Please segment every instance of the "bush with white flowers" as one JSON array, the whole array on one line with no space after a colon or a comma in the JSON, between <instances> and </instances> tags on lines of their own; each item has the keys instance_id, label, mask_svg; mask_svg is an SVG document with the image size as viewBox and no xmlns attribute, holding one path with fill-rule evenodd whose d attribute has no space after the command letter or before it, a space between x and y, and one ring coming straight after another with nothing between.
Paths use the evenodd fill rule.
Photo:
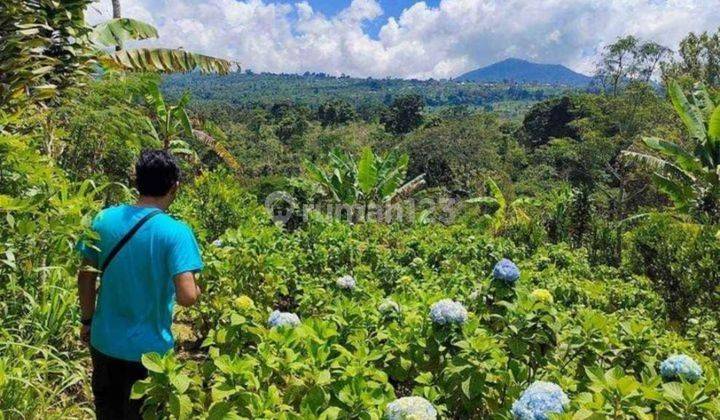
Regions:
<instances>
[{"instance_id":1,"label":"bush with white flowers","mask_svg":"<svg viewBox=\"0 0 720 420\"><path fill-rule=\"evenodd\" d=\"M379 312L385 315L388 315L400 312L400 307L396 302L391 299L385 299L379 304L378 308Z\"/></svg>"},{"instance_id":2,"label":"bush with white flowers","mask_svg":"<svg viewBox=\"0 0 720 420\"><path fill-rule=\"evenodd\" d=\"M662 377L667 380L678 380L682 379L692 383L697 382L702 376L703 372L701 367L695 360L688 356L683 354L670 356L660 364L660 372Z\"/></svg>"},{"instance_id":3,"label":"bush with white flowers","mask_svg":"<svg viewBox=\"0 0 720 420\"><path fill-rule=\"evenodd\" d=\"M295 327L300 325L300 319L296 314L288 312L283 312L276 310L270 314L268 320L268 324L271 328L274 327Z\"/></svg>"},{"instance_id":4,"label":"bush with white flowers","mask_svg":"<svg viewBox=\"0 0 720 420\"><path fill-rule=\"evenodd\" d=\"M435 420L437 417L437 411L431 403L422 397L412 396L400 398L388 404L385 413L385 418L389 420Z\"/></svg>"},{"instance_id":5,"label":"bush with white flowers","mask_svg":"<svg viewBox=\"0 0 720 420\"><path fill-rule=\"evenodd\" d=\"M519 399L514 402L511 411L515 419L520 420L547 420L552 413L562 413L569 400L567 396L557 384L543 381L536 381L527 388L521 395Z\"/></svg>"},{"instance_id":6,"label":"bush with white flowers","mask_svg":"<svg viewBox=\"0 0 720 420\"><path fill-rule=\"evenodd\" d=\"M494 265L492 274L494 279L501 281L509 285L514 285L520 276L520 272L518 267L509 259L504 258Z\"/></svg>"},{"instance_id":7,"label":"bush with white flowers","mask_svg":"<svg viewBox=\"0 0 720 420\"><path fill-rule=\"evenodd\" d=\"M356 285L356 281L354 277L349 275L344 275L336 280L336 285L340 288L346 290L352 290L354 289Z\"/></svg>"},{"instance_id":8,"label":"bush with white flowers","mask_svg":"<svg viewBox=\"0 0 720 420\"><path fill-rule=\"evenodd\" d=\"M467 321L468 313L465 307L461 303L448 299L443 299L433 304L430 310L430 317L434 323L439 325L456 324L461 324Z\"/></svg>"}]
</instances>

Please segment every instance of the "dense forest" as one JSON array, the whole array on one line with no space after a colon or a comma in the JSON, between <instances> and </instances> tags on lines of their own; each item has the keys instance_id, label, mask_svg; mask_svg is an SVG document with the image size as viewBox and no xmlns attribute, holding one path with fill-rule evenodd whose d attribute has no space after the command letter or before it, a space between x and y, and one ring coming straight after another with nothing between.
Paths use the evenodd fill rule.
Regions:
<instances>
[{"instance_id":1,"label":"dense forest","mask_svg":"<svg viewBox=\"0 0 720 420\"><path fill-rule=\"evenodd\" d=\"M720 90L720 32L689 35L673 49L627 36L608 46L597 66L597 92L535 86L512 86L433 81L374 80L320 75L269 75L234 71L232 62L187 51L147 47L125 48L126 41L158 37L152 25L118 17L92 27L84 19L89 1L14 1L0 6L0 292L0 418L92 418L88 349L80 340L76 274L82 264L74 246L91 235L90 224L99 209L134 199L132 164L143 148L171 150L184 167L180 196L168 212L195 230L207 266L199 278L203 294L199 306L175 309L175 352L142 356L151 376L133 385L133 398L144 398L145 418L400 419L547 419L720 419Z\"/></svg>"},{"instance_id":2,"label":"dense forest","mask_svg":"<svg viewBox=\"0 0 720 420\"><path fill-rule=\"evenodd\" d=\"M389 106L396 97L411 94L422 96L425 105L430 109L457 106L499 111L505 116L514 117L527 110L529 104L557 95L569 89L560 85L520 85L512 83L488 83L458 82L445 80L362 79L347 76L335 77L324 74L306 73L302 75L243 72L238 70L228 75L174 74L165 77L164 90L169 98L176 99L186 92L191 93L193 103L208 107L213 106L220 108L237 107L270 106L285 101L314 108L335 99L354 104L360 117L369 121L384 106Z\"/></svg>"}]
</instances>

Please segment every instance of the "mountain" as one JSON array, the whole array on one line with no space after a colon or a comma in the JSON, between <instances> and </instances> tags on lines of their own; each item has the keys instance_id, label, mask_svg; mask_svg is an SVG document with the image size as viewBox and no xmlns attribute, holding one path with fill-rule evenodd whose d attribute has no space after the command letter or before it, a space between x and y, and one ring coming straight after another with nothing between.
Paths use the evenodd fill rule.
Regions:
<instances>
[{"instance_id":1,"label":"mountain","mask_svg":"<svg viewBox=\"0 0 720 420\"><path fill-rule=\"evenodd\" d=\"M564 66L553 64L541 64L513 58L509 58L500 62L468 72L454 79L460 81L489 82L488 83L510 81L520 83L532 83L581 87L586 86L591 83L592 78L588 76L575 72Z\"/></svg>"}]
</instances>

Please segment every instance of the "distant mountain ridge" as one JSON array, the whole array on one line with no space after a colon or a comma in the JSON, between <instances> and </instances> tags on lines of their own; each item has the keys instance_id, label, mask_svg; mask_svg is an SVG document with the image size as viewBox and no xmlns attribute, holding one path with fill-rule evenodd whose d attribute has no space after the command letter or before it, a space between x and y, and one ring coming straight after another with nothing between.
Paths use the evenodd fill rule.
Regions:
<instances>
[{"instance_id":1,"label":"distant mountain ridge","mask_svg":"<svg viewBox=\"0 0 720 420\"><path fill-rule=\"evenodd\" d=\"M470 81L477 82L498 83L506 81L510 81L523 84L532 83L581 87L589 85L592 80L591 77L578 73L562 65L533 63L528 61L514 58L511 58L468 72L456 78L455 81Z\"/></svg>"}]
</instances>

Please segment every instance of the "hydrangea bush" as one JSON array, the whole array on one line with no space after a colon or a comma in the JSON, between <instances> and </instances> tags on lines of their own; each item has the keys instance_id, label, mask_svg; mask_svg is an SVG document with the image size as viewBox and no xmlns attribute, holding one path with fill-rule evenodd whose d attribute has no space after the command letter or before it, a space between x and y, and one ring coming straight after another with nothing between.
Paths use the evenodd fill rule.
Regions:
<instances>
[{"instance_id":1,"label":"hydrangea bush","mask_svg":"<svg viewBox=\"0 0 720 420\"><path fill-rule=\"evenodd\" d=\"M268 319L268 325L271 327L295 327L300 325L300 319L296 314L288 312L282 312L275 309L270 315Z\"/></svg>"},{"instance_id":2,"label":"hydrangea bush","mask_svg":"<svg viewBox=\"0 0 720 420\"><path fill-rule=\"evenodd\" d=\"M660 372L662 377L667 380L679 380L681 379L693 383L698 381L702 376L703 372L701 366L692 358L684 354L670 356L660 364Z\"/></svg>"},{"instance_id":3,"label":"hydrangea bush","mask_svg":"<svg viewBox=\"0 0 720 420\"><path fill-rule=\"evenodd\" d=\"M388 404L385 413L385 418L388 420L435 420L437 417L437 411L431 403L422 397L412 396L400 398Z\"/></svg>"},{"instance_id":4,"label":"hydrangea bush","mask_svg":"<svg viewBox=\"0 0 720 420\"><path fill-rule=\"evenodd\" d=\"M468 313L465 307L461 303L448 299L443 299L433 304L430 310L430 317L433 322L438 325L457 324L462 324L466 322L468 317Z\"/></svg>"},{"instance_id":5,"label":"hydrangea bush","mask_svg":"<svg viewBox=\"0 0 720 420\"><path fill-rule=\"evenodd\" d=\"M492 274L494 279L501 281L508 285L514 285L520 276L520 272L518 267L510 259L503 258L494 266Z\"/></svg>"},{"instance_id":6,"label":"hydrangea bush","mask_svg":"<svg viewBox=\"0 0 720 420\"><path fill-rule=\"evenodd\" d=\"M346 290L354 290L356 286L356 281L354 277L349 275L344 275L336 280L336 285L340 288Z\"/></svg>"},{"instance_id":7,"label":"hydrangea bush","mask_svg":"<svg viewBox=\"0 0 720 420\"><path fill-rule=\"evenodd\" d=\"M554 300L552 294L546 289L535 289L530 293L531 298L539 302L549 303L553 303Z\"/></svg>"},{"instance_id":8,"label":"hydrangea bush","mask_svg":"<svg viewBox=\"0 0 720 420\"><path fill-rule=\"evenodd\" d=\"M379 312L385 315L393 314L400 312L400 306L396 302L391 299L384 299L378 307Z\"/></svg>"},{"instance_id":9,"label":"hydrangea bush","mask_svg":"<svg viewBox=\"0 0 720 420\"><path fill-rule=\"evenodd\" d=\"M570 403L568 397L558 385L551 382L537 381L532 384L521 394L520 398L513 403L512 408L512 413L515 419L522 420L547 420L552 413L562 413L565 406Z\"/></svg>"}]
</instances>

